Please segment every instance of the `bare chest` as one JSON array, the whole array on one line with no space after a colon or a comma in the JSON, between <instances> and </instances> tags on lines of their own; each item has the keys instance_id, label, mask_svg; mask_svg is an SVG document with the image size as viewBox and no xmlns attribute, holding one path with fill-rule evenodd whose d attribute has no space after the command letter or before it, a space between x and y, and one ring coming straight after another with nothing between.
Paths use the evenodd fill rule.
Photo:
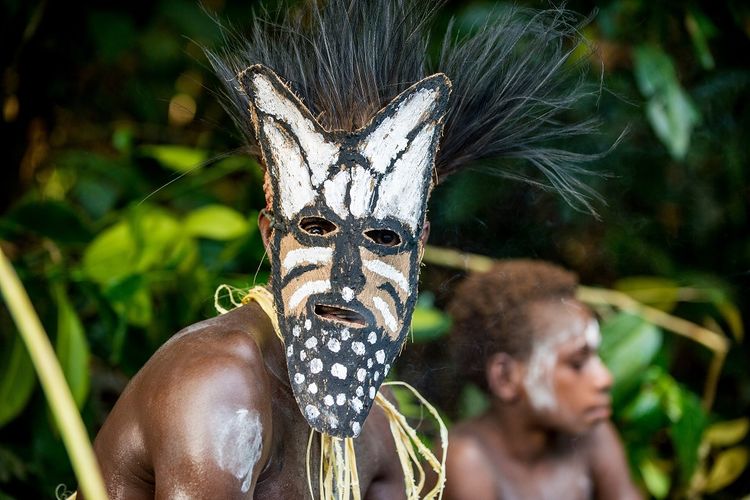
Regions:
<instances>
[{"instance_id":1,"label":"bare chest","mask_svg":"<svg viewBox=\"0 0 750 500\"><path fill-rule=\"evenodd\" d=\"M560 457L552 458L534 466L521 465L503 460L495 462L495 481L498 498L505 500L588 500L593 498L593 484L588 466L585 460L578 453L573 452Z\"/></svg>"},{"instance_id":2,"label":"bare chest","mask_svg":"<svg viewBox=\"0 0 750 500\"><path fill-rule=\"evenodd\" d=\"M272 498L297 500L311 498L310 488L314 498L319 498L320 438L320 434L314 433L310 440L310 428L304 420L293 398L285 391L280 389L275 391L273 409L274 434L272 451L267 465L260 475L255 490L256 498ZM379 436L377 423L371 421L378 410L374 409L368 418L361 434L355 441L355 447L357 458L357 467L360 483L361 497L366 498L368 489L383 463L386 450L378 442L384 439L393 439L389 436Z\"/></svg>"}]
</instances>

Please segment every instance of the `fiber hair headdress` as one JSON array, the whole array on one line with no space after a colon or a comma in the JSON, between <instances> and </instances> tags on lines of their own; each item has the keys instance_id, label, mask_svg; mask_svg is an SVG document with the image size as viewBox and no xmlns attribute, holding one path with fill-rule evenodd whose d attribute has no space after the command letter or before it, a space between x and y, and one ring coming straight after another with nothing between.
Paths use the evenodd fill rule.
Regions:
<instances>
[{"instance_id":1,"label":"fiber hair headdress","mask_svg":"<svg viewBox=\"0 0 750 500\"><path fill-rule=\"evenodd\" d=\"M528 181L539 186L556 190L573 206L593 211L590 202L597 194L580 179L593 173L582 165L601 156L570 151L553 144L560 140L590 134L596 130L596 119L569 123L561 117L578 101L595 93L582 79L582 65L572 62L572 56L585 42L577 30L585 20L562 8L539 11L512 6L499 10L469 33L459 33L451 22L444 35L437 59L428 56L430 24L440 3L422 0L328 0L321 5L309 1L301 11L292 10L273 21L269 15L254 18L248 38L226 29L226 48L207 55L224 85L227 110L257 155L257 143L251 123L250 105L237 80L238 73L255 64L267 66L283 77L325 129L353 131L367 123L371 116L412 84L434 73L445 73L452 81L452 95L435 164L438 183L454 172L480 165L501 176ZM528 161L547 179L518 172L516 161Z\"/></svg>"}]
</instances>

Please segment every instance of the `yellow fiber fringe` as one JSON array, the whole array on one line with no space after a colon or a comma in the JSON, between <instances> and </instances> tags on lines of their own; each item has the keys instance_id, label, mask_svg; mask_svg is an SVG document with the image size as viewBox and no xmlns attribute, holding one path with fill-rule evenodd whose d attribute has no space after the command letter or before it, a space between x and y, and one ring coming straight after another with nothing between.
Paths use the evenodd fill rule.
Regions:
<instances>
[{"instance_id":1,"label":"yellow fiber fringe","mask_svg":"<svg viewBox=\"0 0 750 500\"><path fill-rule=\"evenodd\" d=\"M404 382L394 381L382 385L405 387L414 395L436 420L439 426L442 449L442 455L440 461L421 441L416 432L392 403L379 392L374 400L384 412L388 420L404 475L407 500L426 500L441 499L445 481L445 464L448 442L448 431L436 409L425 400L416 389ZM320 434L320 457L318 495L321 500L361 500L354 442L352 438L338 438L325 434ZM266 288L258 286L247 291L239 302L235 298L235 292L242 292L228 285L222 285L215 291L215 307L222 314L229 311L219 304L222 291L226 291L234 308L252 301L256 302L270 319L277 337L283 342L283 337L279 327L272 294ZM420 498L420 494L425 485L426 475L419 458L426 461L439 478L435 487ZM306 462L308 486L311 497L315 498L311 475L312 445L315 431L311 429L307 449Z\"/></svg>"}]
</instances>

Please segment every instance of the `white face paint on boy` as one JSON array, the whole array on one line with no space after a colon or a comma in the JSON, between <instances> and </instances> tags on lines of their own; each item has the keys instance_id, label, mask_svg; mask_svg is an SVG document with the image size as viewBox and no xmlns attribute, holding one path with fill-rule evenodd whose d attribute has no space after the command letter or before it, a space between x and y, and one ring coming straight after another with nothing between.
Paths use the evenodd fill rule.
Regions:
<instances>
[{"instance_id":1,"label":"white face paint on boy","mask_svg":"<svg viewBox=\"0 0 750 500\"><path fill-rule=\"evenodd\" d=\"M422 235L434 163L451 84L441 73L424 79L402 93L376 114L368 125L352 133L324 130L305 107L270 69L255 65L239 76L250 101L255 129L267 171L274 222L271 257L273 293L286 350L287 366L295 398L308 423L317 430L339 437L358 436L378 390L406 338L416 298Z\"/></svg>"},{"instance_id":2,"label":"white face paint on boy","mask_svg":"<svg viewBox=\"0 0 750 500\"><path fill-rule=\"evenodd\" d=\"M600 333L598 322L591 317L584 325L578 318L574 318L566 327L551 334L541 335L539 339L535 339L535 344L527 365L526 375L524 379L524 387L532 407L538 410L553 411L557 409L558 403L555 391L554 374L558 361L558 355L561 345L581 337L592 352L596 352L600 343Z\"/></svg>"}]
</instances>

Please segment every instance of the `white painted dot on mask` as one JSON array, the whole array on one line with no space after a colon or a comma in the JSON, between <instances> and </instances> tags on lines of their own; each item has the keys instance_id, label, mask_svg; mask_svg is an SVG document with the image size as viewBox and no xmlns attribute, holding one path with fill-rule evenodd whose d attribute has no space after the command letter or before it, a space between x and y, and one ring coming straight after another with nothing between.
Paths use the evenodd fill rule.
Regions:
<instances>
[{"instance_id":1,"label":"white painted dot on mask","mask_svg":"<svg viewBox=\"0 0 750 500\"><path fill-rule=\"evenodd\" d=\"M311 373L316 374L320 372L322 370L323 366L322 361L318 358L314 358L310 363L310 369Z\"/></svg>"},{"instance_id":2,"label":"white painted dot on mask","mask_svg":"<svg viewBox=\"0 0 750 500\"><path fill-rule=\"evenodd\" d=\"M305 351L300 351L300 355L299 356L301 361L305 361L305 360L307 357L307 355Z\"/></svg>"},{"instance_id":3,"label":"white painted dot on mask","mask_svg":"<svg viewBox=\"0 0 750 500\"><path fill-rule=\"evenodd\" d=\"M357 412L355 413L360 413L363 408L363 404L361 400L358 398L352 398L351 403L352 408Z\"/></svg>"},{"instance_id":4,"label":"white painted dot on mask","mask_svg":"<svg viewBox=\"0 0 750 500\"><path fill-rule=\"evenodd\" d=\"M375 344L377 340L377 336L375 332L370 332L367 339L370 344Z\"/></svg>"},{"instance_id":5,"label":"white painted dot on mask","mask_svg":"<svg viewBox=\"0 0 750 500\"><path fill-rule=\"evenodd\" d=\"M312 325L311 320L307 319L304 324L304 328L309 331L310 330Z\"/></svg>"},{"instance_id":6,"label":"white painted dot on mask","mask_svg":"<svg viewBox=\"0 0 750 500\"><path fill-rule=\"evenodd\" d=\"M323 400L326 406L331 406L334 404L334 400L332 396L329 394L330 395L326 395Z\"/></svg>"},{"instance_id":7,"label":"white painted dot on mask","mask_svg":"<svg viewBox=\"0 0 750 500\"><path fill-rule=\"evenodd\" d=\"M314 383L309 384L308 389L308 390L311 394L315 394L319 391L318 390L317 384L313 382Z\"/></svg>"},{"instance_id":8,"label":"white painted dot on mask","mask_svg":"<svg viewBox=\"0 0 750 500\"><path fill-rule=\"evenodd\" d=\"M328 420L329 420L329 424L332 429L336 429L338 426L338 419L333 415L329 415Z\"/></svg>"},{"instance_id":9,"label":"white painted dot on mask","mask_svg":"<svg viewBox=\"0 0 750 500\"><path fill-rule=\"evenodd\" d=\"M308 419L316 419L320 414L320 412L317 407L309 404L305 407L305 413Z\"/></svg>"},{"instance_id":10,"label":"white painted dot on mask","mask_svg":"<svg viewBox=\"0 0 750 500\"><path fill-rule=\"evenodd\" d=\"M331 366L331 370L330 370L332 375L342 380L346 378L347 374L347 368L343 365L339 363L336 363Z\"/></svg>"},{"instance_id":11,"label":"white painted dot on mask","mask_svg":"<svg viewBox=\"0 0 750 500\"><path fill-rule=\"evenodd\" d=\"M312 349L316 347L318 342L317 338L315 337L310 337L305 341L305 345L308 349Z\"/></svg>"},{"instance_id":12,"label":"white painted dot on mask","mask_svg":"<svg viewBox=\"0 0 750 500\"><path fill-rule=\"evenodd\" d=\"M365 354L365 347L363 343L356 341L352 343L351 347L355 354L359 355L361 356Z\"/></svg>"},{"instance_id":13,"label":"white painted dot on mask","mask_svg":"<svg viewBox=\"0 0 750 500\"><path fill-rule=\"evenodd\" d=\"M350 302L354 297L354 291L350 288L345 286L342 290L341 294L342 298L345 302Z\"/></svg>"},{"instance_id":14,"label":"white painted dot on mask","mask_svg":"<svg viewBox=\"0 0 750 500\"><path fill-rule=\"evenodd\" d=\"M291 357L293 354L294 350L292 345L291 345L287 347L287 357Z\"/></svg>"},{"instance_id":15,"label":"white painted dot on mask","mask_svg":"<svg viewBox=\"0 0 750 500\"><path fill-rule=\"evenodd\" d=\"M331 338L327 343L328 349L332 351L333 352L339 352L340 348L340 344L339 340L335 338Z\"/></svg>"},{"instance_id":16,"label":"white painted dot on mask","mask_svg":"<svg viewBox=\"0 0 750 500\"><path fill-rule=\"evenodd\" d=\"M369 395L370 399L374 399L375 397L376 392L375 387L372 387L372 385L369 389Z\"/></svg>"},{"instance_id":17,"label":"white painted dot on mask","mask_svg":"<svg viewBox=\"0 0 750 500\"><path fill-rule=\"evenodd\" d=\"M294 325L292 332L294 337L299 337L301 333L301 330L300 326L296 325L295 327Z\"/></svg>"},{"instance_id":18,"label":"white painted dot on mask","mask_svg":"<svg viewBox=\"0 0 750 500\"><path fill-rule=\"evenodd\" d=\"M386 377L389 372L390 368L390 364L386 364L384 368L384 377L385 375Z\"/></svg>"},{"instance_id":19,"label":"white painted dot on mask","mask_svg":"<svg viewBox=\"0 0 750 500\"><path fill-rule=\"evenodd\" d=\"M344 328L341 332L341 339L344 341L348 340L350 337L350 333L348 329L346 328Z\"/></svg>"},{"instance_id":20,"label":"white painted dot on mask","mask_svg":"<svg viewBox=\"0 0 750 500\"><path fill-rule=\"evenodd\" d=\"M385 354L383 350L381 349L382 350L378 350L375 354L376 359L378 363L383 364L385 359Z\"/></svg>"},{"instance_id":21,"label":"white painted dot on mask","mask_svg":"<svg viewBox=\"0 0 750 500\"><path fill-rule=\"evenodd\" d=\"M370 357L367 361L367 365L368 369L373 367L373 362L371 358Z\"/></svg>"},{"instance_id":22,"label":"white painted dot on mask","mask_svg":"<svg viewBox=\"0 0 750 500\"><path fill-rule=\"evenodd\" d=\"M340 406L344 405L346 401L346 397L345 394L341 393L339 393L336 398L336 404Z\"/></svg>"},{"instance_id":23,"label":"white painted dot on mask","mask_svg":"<svg viewBox=\"0 0 750 500\"><path fill-rule=\"evenodd\" d=\"M358 436L361 431L361 427L359 423L357 422L352 422L351 426L353 433L355 437Z\"/></svg>"},{"instance_id":24,"label":"white painted dot on mask","mask_svg":"<svg viewBox=\"0 0 750 500\"><path fill-rule=\"evenodd\" d=\"M373 377L375 381L378 381L380 376L380 372L376 370L373 376Z\"/></svg>"},{"instance_id":25,"label":"white painted dot on mask","mask_svg":"<svg viewBox=\"0 0 750 500\"><path fill-rule=\"evenodd\" d=\"M298 373L297 372L294 376L294 379L295 383L300 384L301 384L304 382L305 378L304 374Z\"/></svg>"},{"instance_id":26,"label":"white painted dot on mask","mask_svg":"<svg viewBox=\"0 0 750 500\"><path fill-rule=\"evenodd\" d=\"M364 381L366 374L366 370L363 368L359 368L357 371L356 375L357 379L361 382Z\"/></svg>"},{"instance_id":27,"label":"white painted dot on mask","mask_svg":"<svg viewBox=\"0 0 750 500\"><path fill-rule=\"evenodd\" d=\"M362 397L364 394L364 390L362 386L358 386L355 392L358 397Z\"/></svg>"}]
</instances>

